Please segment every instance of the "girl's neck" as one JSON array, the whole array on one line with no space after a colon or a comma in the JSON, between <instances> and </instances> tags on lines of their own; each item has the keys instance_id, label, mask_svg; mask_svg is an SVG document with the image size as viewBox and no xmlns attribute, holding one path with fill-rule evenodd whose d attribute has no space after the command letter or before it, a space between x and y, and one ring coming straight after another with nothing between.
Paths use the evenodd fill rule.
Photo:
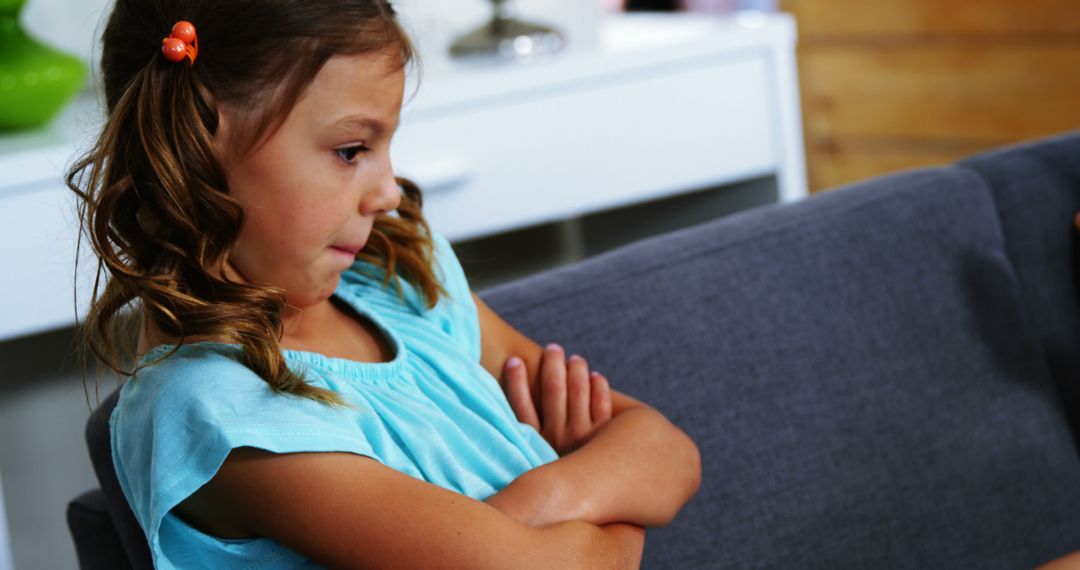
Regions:
<instances>
[{"instance_id":1,"label":"girl's neck","mask_svg":"<svg viewBox=\"0 0 1080 570\"><path fill-rule=\"evenodd\" d=\"M292 341L302 342L306 339L318 337L320 333L326 330L325 324L333 318L335 309L330 298L308 307L300 308L289 305L286 308L283 318L283 328L282 345Z\"/></svg>"}]
</instances>

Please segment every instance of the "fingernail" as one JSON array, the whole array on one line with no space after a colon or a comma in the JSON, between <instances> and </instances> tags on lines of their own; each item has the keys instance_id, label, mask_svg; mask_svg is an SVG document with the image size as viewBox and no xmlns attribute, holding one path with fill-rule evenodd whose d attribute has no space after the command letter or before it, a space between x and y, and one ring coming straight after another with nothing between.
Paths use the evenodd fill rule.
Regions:
<instances>
[{"instance_id":1,"label":"fingernail","mask_svg":"<svg viewBox=\"0 0 1080 570\"><path fill-rule=\"evenodd\" d=\"M514 356L514 357L509 358L506 364L506 368L516 368L522 364L522 360L518 357Z\"/></svg>"},{"instance_id":2,"label":"fingernail","mask_svg":"<svg viewBox=\"0 0 1080 570\"><path fill-rule=\"evenodd\" d=\"M584 360L584 358L577 354L572 354L574 355L570 356L568 360Z\"/></svg>"},{"instance_id":3,"label":"fingernail","mask_svg":"<svg viewBox=\"0 0 1080 570\"><path fill-rule=\"evenodd\" d=\"M559 344L555 343L551 343L546 346L547 350L557 351L561 351L564 349Z\"/></svg>"}]
</instances>

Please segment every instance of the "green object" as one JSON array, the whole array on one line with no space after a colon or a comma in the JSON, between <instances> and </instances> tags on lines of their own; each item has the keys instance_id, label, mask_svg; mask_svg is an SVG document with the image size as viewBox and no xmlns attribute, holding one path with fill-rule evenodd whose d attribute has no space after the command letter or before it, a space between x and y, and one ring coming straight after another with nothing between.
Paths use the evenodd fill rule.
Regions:
<instances>
[{"instance_id":1,"label":"green object","mask_svg":"<svg viewBox=\"0 0 1080 570\"><path fill-rule=\"evenodd\" d=\"M84 63L79 59L48 47L28 35L19 25L19 15L26 0L0 0L0 132L30 128L47 124L73 98L84 85L87 73Z\"/></svg>"}]
</instances>

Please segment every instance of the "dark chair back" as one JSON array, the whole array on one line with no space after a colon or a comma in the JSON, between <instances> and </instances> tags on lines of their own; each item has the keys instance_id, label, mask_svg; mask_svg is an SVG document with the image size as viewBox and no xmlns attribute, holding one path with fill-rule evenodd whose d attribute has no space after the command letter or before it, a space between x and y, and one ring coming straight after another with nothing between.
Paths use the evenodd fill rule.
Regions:
<instances>
[{"instance_id":1,"label":"dark chair back","mask_svg":"<svg viewBox=\"0 0 1080 570\"><path fill-rule=\"evenodd\" d=\"M75 542L81 568L131 568L135 570L153 570L152 560L145 536L123 494L113 466L110 433L108 420L118 400L119 392L117 388L91 414L86 424L85 435L92 464L101 488L83 494L68 504L68 524Z\"/></svg>"},{"instance_id":2,"label":"dark chair back","mask_svg":"<svg viewBox=\"0 0 1080 570\"><path fill-rule=\"evenodd\" d=\"M73 538L80 570L131 570L131 566L111 517L104 494L98 487L85 492L69 502L66 515L68 526Z\"/></svg>"}]
</instances>

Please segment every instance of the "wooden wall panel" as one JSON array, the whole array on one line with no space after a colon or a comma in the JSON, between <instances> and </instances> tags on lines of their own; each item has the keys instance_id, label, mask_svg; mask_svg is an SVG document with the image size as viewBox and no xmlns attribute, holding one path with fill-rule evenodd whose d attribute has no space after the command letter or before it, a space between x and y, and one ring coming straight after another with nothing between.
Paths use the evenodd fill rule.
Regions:
<instances>
[{"instance_id":1,"label":"wooden wall panel","mask_svg":"<svg viewBox=\"0 0 1080 570\"><path fill-rule=\"evenodd\" d=\"M910 36L988 34L1074 34L1080 31L1080 2L1074 0L788 0L782 0L782 8L793 13L799 21L802 38L809 41L832 40L846 36Z\"/></svg>"},{"instance_id":2,"label":"wooden wall panel","mask_svg":"<svg viewBox=\"0 0 1080 570\"><path fill-rule=\"evenodd\" d=\"M783 0L780 5L797 16L800 37L798 52L810 190L817 191L901 169L942 164L991 148L1080 128L1080 0Z\"/></svg>"},{"instance_id":3,"label":"wooden wall panel","mask_svg":"<svg viewBox=\"0 0 1080 570\"><path fill-rule=\"evenodd\" d=\"M800 60L807 135L813 139L845 137L915 139L956 138L991 143L1047 135L1070 125L1080 128L1080 46L1005 45L977 46L954 45L895 49L821 49L805 52Z\"/></svg>"}]
</instances>

